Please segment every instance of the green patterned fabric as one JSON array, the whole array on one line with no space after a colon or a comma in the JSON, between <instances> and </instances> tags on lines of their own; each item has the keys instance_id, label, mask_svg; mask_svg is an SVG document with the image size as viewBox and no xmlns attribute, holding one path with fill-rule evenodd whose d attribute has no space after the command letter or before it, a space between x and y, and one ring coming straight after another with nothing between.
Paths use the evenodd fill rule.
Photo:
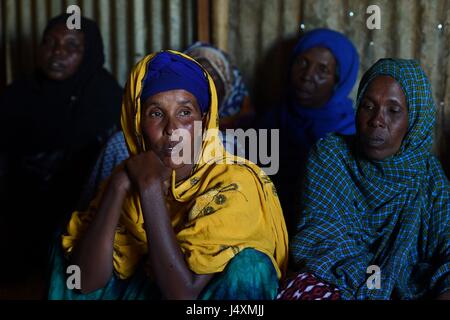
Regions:
<instances>
[{"instance_id":1,"label":"green patterned fabric","mask_svg":"<svg viewBox=\"0 0 450 320\"><path fill-rule=\"evenodd\" d=\"M216 276L205 288L199 298L202 300L275 300L278 288L278 280L276 271L269 257L259 251L252 249L245 249L231 260L224 271Z\"/></svg>"},{"instance_id":2,"label":"green patterned fabric","mask_svg":"<svg viewBox=\"0 0 450 320\"><path fill-rule=\"evenodd\" d=\"M275 299L278 288L278 282L277 273L269 257L265 254L248 247L235 256L228 264L224 271L216 275L201 293L198 299L203 300L270 300ZM63 256L59 241L51 253L51 261L52 271L48 299L53 300L157 300L162 298L161 294L155 283L151 282L146 274L142 264L131 278L123 281L114 275L104 288L88 294L82 294L67 288L66 282L67 278L66 274L67 262Z\"/></svg>"},{"instance_id":3,"label":"green patterned fabric","mask_svg":"<svg viewBox=\"0 0 450 320\"><path fill-rule=\"evenodd\" d=\"M291 251L295 264L338 287L343 299L389 299L394 296L403 299L414 299L429 296L435 296L450 289L450 187L438 160L430 153L435 121L435 107L428 79L419 64L414 60L381 59L365 73L358 91L358 104L371 81L377 76L384 75L393 77L402 87L407 101L409 124L407 133L397 154L381 161L370 161L360 156L353 137L333 135L321 140L312 150L308 163L308 170L302 194L302 205L296 232L291 243ZM369 290L366 281L369 275L366 271L372 264L381 268L381 289Z\"/></svg>"}]
</instances>

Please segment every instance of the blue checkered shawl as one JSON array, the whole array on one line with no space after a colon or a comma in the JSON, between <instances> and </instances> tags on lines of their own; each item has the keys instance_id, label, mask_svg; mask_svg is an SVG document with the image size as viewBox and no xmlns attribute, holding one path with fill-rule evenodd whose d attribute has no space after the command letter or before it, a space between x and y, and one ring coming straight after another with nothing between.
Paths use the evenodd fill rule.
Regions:
<instances>
[{"instance_id":1,"label":"blue checkered shawl","mask_svg":"<svg viewBox=\"0 0 450 320\"><path fill-rule=\"evenodd\" d=\"M368 161L359 154L353 137L345 137L334 134L320 140L312 150L309 158L306 179L303 186L301 209L296 232L291 242L291 255L297 267L311 272L339 288L343 299L389 299L395 296L402 299L414 299L437 295L450 289L450 186L437 159L430 153L435 119L435 108L429 82L419 64L412 60L382 59L365 73L358 91L358 103L368 86L376 76L387 75L396 79L403 89L407 100L409 124L407 133L397 154L381 161ZM369 290L367 268L372 265L379 266L381 273L381 288Z\"/></svg>"}]
</instances>

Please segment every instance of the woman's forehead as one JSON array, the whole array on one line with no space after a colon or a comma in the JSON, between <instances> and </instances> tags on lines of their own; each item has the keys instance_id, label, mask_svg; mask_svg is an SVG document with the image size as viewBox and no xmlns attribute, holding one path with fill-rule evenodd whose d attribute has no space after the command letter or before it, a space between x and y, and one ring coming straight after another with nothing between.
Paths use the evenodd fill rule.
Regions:
<instances>
[{"instance_id":1,"label":"woman's forehead","mask_svg":"<svg viewBox=\"0 0 450 320\"><path fill-rule=\"evenodd\" d=\"M331 51L331 50L326 47L320 46L316 46L308 49L299 53L298 56L309 56L313 57L318 60L325 62L329 62L331 61L335 63L336 59Z\"/></svg>"},{"instance_id":2,"label":"woman's forehead","mask_svg":"<svg viewBox=\"0 0 450 320\"><path fill-rule=\"evenodd\" d=\"M381 93L385 96L393 97L393 96L397 97L401 99L405 99L406 103L406 97L402 87L401 83L397 81L394 77L387 75L379 75L374 78L369 84L367 89L365 93L365 96L376 93L377 92Z\"/></svg>"},{"instance_id":3,"label":"woman's forehead","mask_svg":"<svg viewBox=\"0 0 450 320\"><path fill-rule=\"evenodd\" d=\"M191 104L198 107L198 103L196 98L193 94L186 90L182 89L177 89L173 90L165 91L150 96L144 103L144 106L155 104L159 104L162 106L187 104Z\"/></svg>"},{"instance_id":4,"label":"woman's forehead","mask_svg":"<svg viewBox=\"0 0 450 320\"><path fill-rule=\"evenodd\" d=\"M50 28L44 33L44 36L52 36L56 35L65 36L71 36L84 39L84 33L81 31L76 29L72 30L68 29L65 23L61 22L60 22L54 25Z\"/></svg>"}]
</instances>

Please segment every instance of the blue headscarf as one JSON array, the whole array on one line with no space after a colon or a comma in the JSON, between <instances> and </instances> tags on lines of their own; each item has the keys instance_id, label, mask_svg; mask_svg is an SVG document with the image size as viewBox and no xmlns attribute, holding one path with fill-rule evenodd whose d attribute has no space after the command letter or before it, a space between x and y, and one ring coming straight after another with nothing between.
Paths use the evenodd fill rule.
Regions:
<instances>
[{"instance_id":1,"label":"blue headscarf","mask_svg":"<svg viewBox=\"0 0 450 320\"><path fill-rule=\"evenodd\" d=\"M346 135L356 134L355 121L355 113L352 102L348 97L356 81L359 67L359 56L353 44L343 35L337 32L325 29L318 29L307 33L298 42L293 53L292 62L300 54L314 47L324 47L330 50L336 60L339 77L332 96L328 102L320 108L306 108L297 103L291 87L287 99L281 107L274 110L274 115L269 114L267 121L270 128L280 128L280 168L278 174L274 178L289 229L294 226L293 222L298 196L298 182L301 181L310 149L319 139L324 137L328 134L334 132Z\"/></svg>"},{"instance_id":2,"label":"blue headscarf","mask_svg":"<svg viewBox=\"0 0 450 320\"><path fill-rule=\"evenodd\" d=\"M183 57L169 52L164 51L160 53L149 63L147 72L144 81L141 96L141 103L145 102L149 97L162 92L181 89L185 90L192 94L196 99L202 113L208 112L210 98L209 87L205 72L198 64Z\"/></svg>"},{"instance_id":3,"label":"blue headscarf","mask_svg":"<svg viewBox=\"0 0 450 320\"><path fill-rule=\"evenodd\" d=\"M335 87L333 95L329 101L321 108L306 108L297 104L290 93L289 105L282 116L282 122L289 127L291 132L297 133L299 141L305 142L308 150L318 139L332 132L348 135L355 134L355 123L354 125L355 114L352 102L348 97L357 79L359 64L359 57L356 49L349 39L342 34L338 32L326 29L316 29L305 34L299 41L294 50L293 59L303 52L315 47L324 47L330 50L335 58L339 74L338 78L338 82Z\"/></svg>"}]
</instances>

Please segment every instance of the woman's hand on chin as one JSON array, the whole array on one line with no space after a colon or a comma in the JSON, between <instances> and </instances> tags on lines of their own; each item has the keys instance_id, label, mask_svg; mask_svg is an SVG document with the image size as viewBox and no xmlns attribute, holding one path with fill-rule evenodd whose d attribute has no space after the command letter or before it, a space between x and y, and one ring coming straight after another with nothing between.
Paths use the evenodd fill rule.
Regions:
<instances>
[{"instance_id":1,"label":"woman's hand on chin","mask_svg":"<svg viewBox=\"0 0 450 320\"><path fill-rule=\"evenodd\" d=\"M139 191L144 191L151 187L158 186L164 189L164 184L163 182L169 179L171 174L171 169L165 166L160 159L154 152L150 150L130 158L125 163L126 171L131 182Z\"/></svg>"}]
</instances>

